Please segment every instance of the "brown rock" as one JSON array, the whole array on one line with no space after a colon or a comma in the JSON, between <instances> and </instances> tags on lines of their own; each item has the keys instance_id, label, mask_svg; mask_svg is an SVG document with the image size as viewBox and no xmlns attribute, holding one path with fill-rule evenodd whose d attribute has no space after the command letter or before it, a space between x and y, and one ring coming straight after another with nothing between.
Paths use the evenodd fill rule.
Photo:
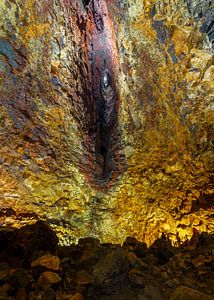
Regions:
<instances>
[{"instance_id":1,"label":"brown rock","mask_svg":"<svg viewBox=\"0 0 214 300\"><path fill-rule=\"evenodd\" d=\"M175 290L172 294L170 298L170 300L213 300L213 298L212 296L201 292L191 288L184 286L180 286L175 289Z\"/></svg>"},{"instance_id":2,"label":"brown rock","mask_svg":"<svg viewBox=\"0 0 214 300\"><path fill-rule=\"evenodd\" d=\"M192 260L192 264L193 264L195 268L199 267L203 265L205 261L205 259L204 255L199 255L199 256Z\"/></svg>"},{"instance_id":3,"label":"brown rock","mask_svg":"<svg viewBox=\"0 0 214 300\"><path fill-rule=\"evenodd\" d=\"M38 266L42 266L52 270L59 270L60 263L60 259L56 256L54 256L50 254L47 254L43 256L32 262L31 265L33 267Z\"/></svg>"},{"instance_id":4,"label":"brown rock","mask_svg":"<svg viewBox=\"0 0 214 300\"><path fill-rule=\"evenodd\" d=\"M105 293L110 293L119 287L120 285L124 280L128 272L129 267L129 263L124 250L123 249L118 247L106 256L101 258L99 262L95 265L93 273L93 283L92 281L93 288L100 292L105 290Z\"/></svg>"},{"instance_id":5,"label":"brown rock","mask_svg":"<svg viewBox=\"0 0 214 300\"><path fill-rule=\"evenodd\" d=\"M160 292L155 286L147 285L146 286L144 289L145 296L150 300L165 300L165 298L163 298Z\"/></svg>"},{"instance_id":6,"label":"brown rock","mask_svg":"<svg viewBox=\"0 0 214 300\"><path fill-rule=\"evenodd\" d=\"M86 285L90 283L91 283L92 279L92 277L88 272L84 270L80 270L77 275L77 279L76 281L78 285Z\"/></svg>"},{"instance_id":7,"label":"brown rock","mask_svg":"<svg viewBox=\"0 0 214 300\"><path fill-rule=\"evenodd\" d=\"M16 300L27 300L27 292L25 288L22 287L20 288L19 289L16 296Z\"/></svg>"},{"instance_id":8,"label":"brown rock","mask_svg":"<svg viewBox=\"0 0 214 300\"><path fill-rule=\"evenodd\" d=\"M129 261L130 266L133 266L137 263L138 259L135 253L133 252L129 252L127 255L127 257Z\"/></svg>"},{"instance_id":9,"label":"brown rock","mask_svg":"<svg viewBox=\"0 0 214 300\"><path fill-rule=\"evenodd\" d=\"M77 293L76 294L70 297L69 300L84 300L83 296L81 295L83 294Z\"/></svg>"},{"instance_id":10,"label":"brown rock","mask_svg":"<svg viewBox=\"0 0 214 300\"><path fill-rule=\"evenodd\" d=\"M6 278L8 276L10 268L8 264L6 263L0 263L0 280L2 280Z\"/></svg>"},{"instance_id":11,"label":"brown rock","mask_svg":"<svg viewBox=\"0 0 214 300\"><path fill-rule=\"evenodd\" d=\"M134 285L144 287L145 285L145 277L143 273L136 269L131 270L128 274L128 278L131 284Z\"/></svg>"},{"instance_id":12,"label":"brown rock","mask_svg":"<svg viewBox=\"0 0 214 300\"><path fill-rule=\"evenodd\" d=\"M36 223L31 225L27 225L19 229L17 235L16 244L15 246L19 248L24 254L26 256L31 256L34 251L45 250L52 251L56 246L58 242L58 239L54 231L50 228L48 224L42 221L37 221Z\"/></svg>"},{"instance_id":13,"label":"brown rock","mask_svg":"<svg viewBox=\"0 0 214 300\"><path fill-rule=\"evenodd\" d=\"M11 292L13 290L12 286L7 283L3 284L5 285L0 286L0 297L6 297L10 291Z\"/></svg>"},{"instance_id":14,"label":"brown rock","mask_svg":"<svg viewBox=\"0 0 214 300\"><path fill-rule=\"evenodd\" d=\"M38 285L45 289L51 286L51 284L55 284L60 282L62 280L60 276L57 274L53 272L48 271L43 273L42 273L40 277L39 276Z\"/></svg>"}]
</instances>

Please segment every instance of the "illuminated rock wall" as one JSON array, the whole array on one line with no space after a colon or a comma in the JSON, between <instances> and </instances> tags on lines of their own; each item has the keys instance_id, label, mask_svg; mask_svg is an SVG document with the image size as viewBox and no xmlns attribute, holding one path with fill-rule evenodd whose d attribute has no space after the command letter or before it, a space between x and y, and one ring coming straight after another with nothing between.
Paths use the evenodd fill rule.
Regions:
<instances>
[{"instance_id":1,"label":"illuminated rock wall","mask_svg":"<svg viewBox=\"0 0 214 300\"><path fill-rule=\"evenodd\" d=\"M212 44L213 40L212 30L213 10L212 1L159 0L95 1L47 1L27 0L6 1L0 0L0 139L1 143L0 156L0 223L20 226L37 218L46 219L58 232L60 238L66 243L77 238L90 235L99 237L103 241L120 242L130 235L149 243L153 242L163 231L176 241L178 233L182 240L191 237L193 229L210 232L214 231L213 224L212 172L213 154L212 144L213 124L213 112L212 108L214 73ZM118 95L116 111L118 120L113 139L113 154L116 167L110 178L102 183L97 181L98 165L96 151L96 132L97 112L94 86L99 84L99 72L94 70L94 49L97 39L97 24L93 13L94 5L98 6L105 29L109 28L106 34L108 43L103 48L110 55L111 66Z\"/></svg>"}]
</instances>

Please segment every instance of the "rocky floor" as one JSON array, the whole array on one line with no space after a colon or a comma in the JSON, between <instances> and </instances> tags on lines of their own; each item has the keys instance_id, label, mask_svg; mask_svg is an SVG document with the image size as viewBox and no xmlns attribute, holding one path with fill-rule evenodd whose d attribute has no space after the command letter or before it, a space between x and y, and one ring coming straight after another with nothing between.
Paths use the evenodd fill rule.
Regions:
<instances>
[{"instance_id":1,"label":"rocky floor","mask_svg":"<svg viewBox=\"0 0 214 300\"><path fill-rule=\"evenodd\" d=\"M214 299L214 235L209 235L205 233L199 234L195 232L192 240L177 248L173 247L168 239L164 235L148 248L145 244L133 238L127 238L123 245L102 244L96 239L90 237L79 240L78 245L64 246L58 245L58 239L53 231L43 221L39 221L35 224L23 227L19 229L0 227L0 299L35 300L40 299L47 300L58 299L81 300L85 299L98 300L164 300L168 299L173 300L205 300Z\"/></svg>"}]
</instances>

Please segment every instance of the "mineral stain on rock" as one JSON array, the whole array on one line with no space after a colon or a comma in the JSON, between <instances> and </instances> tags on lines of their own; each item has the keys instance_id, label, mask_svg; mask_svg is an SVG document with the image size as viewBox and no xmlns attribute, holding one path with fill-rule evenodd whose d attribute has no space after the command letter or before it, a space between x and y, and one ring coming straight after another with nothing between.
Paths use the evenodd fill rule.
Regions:
<instances>
[{"instance_id":1,"label":"mineral stain on rock","mask_svg":"<svg viewBox=\"0 0 214 300\"><path fill-rule=\"evenodd\" d=\"M136 0L55 0L51 1L27 0L0 1L0 210L0 223L19 227L41 218L56 228L61 244L69 244L85 236L97 237L103 242L122 242L129 235L136 237L143 243L152 244L164 231L174 243L177 238L184 241L193 235L193 230L213 232L213 144L213 78L214 74L213 59L213 1L191 0L152 0L148 1ZM128 276L143 287L145 277L133 270ZM135 249L134 255L130 255L133 265L136 255L143 251ZM149 254L147 260L155 263L154 253ZM18 251L24 251L21 244Z\"/></svg>"},{"instance_id":2,"label":"mineral stain on rock","mask_svg":"<svg viewBox=\"0 0 214 300\"><path fill-rule=\"evenodd\" d=\"M17 55L14 49L13 50L13 46L6 40L2 39L0 39L0 53L5 56L8 60L8 61L12 67L15 67L13 68L17 69L19 65L18 64L16 61L16 57Z\"/></svg>"},{"instance_id":3,"label":"mineral stain on rock","mask_svg":"<svg viewBox=\"0 0 214 300\"><path fill-rule=\"evenodd\" d=\"M95 142L95 176L94 180L98 182L98 184L103 184L103 186L112 179L115 172L118 166L116 166L119 162L115 162L115 155L116 144L120 144L119 135L117 131L118 121L117 114L119 102L116 85L116 69L113 65L114 58L113 56L114 52L113 49L115 41L109 40L109 31L113 29L109 25L109 20L107 16L108 5L103 1L98 1L94 0L90 2L89 11L91 10L93 23L93 28L91 38L91 64L92 88L95 105L95 130L96 132L94 136Z\"/></svg>"}]
</instances>

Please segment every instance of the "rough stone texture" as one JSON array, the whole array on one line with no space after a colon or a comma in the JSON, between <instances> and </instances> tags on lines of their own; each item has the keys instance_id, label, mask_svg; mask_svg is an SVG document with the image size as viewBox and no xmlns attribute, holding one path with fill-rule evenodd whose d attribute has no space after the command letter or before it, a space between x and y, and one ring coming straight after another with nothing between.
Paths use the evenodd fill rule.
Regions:
<instances>
[{"instance_id":1,"label":"rough stone texture","mask_svg":"<svg viewBox=\"0 0 214 300\"><path fill-rule=\"evenodd\" d=\"M213 156L212 148L213 138L213 91L214 73L212 44L213 40L213 1L158 0L94 1L104 23L95 22L91 2L72 0L49 1L27 0L0 0L0 145L0 223L20 227L41 217L57 229L59 238L65 244L84 236L95 236L104 241L122 242L129 234L150 244L163 232L167 233L170 239L178 243L192 236L193 230L213 232L213 188L212 184ZM111 47L109 51L119 97L117 105L118 123L116 129L113 154L116 167L111 180L101 183L96 180L97 167L95 155L94 125L96 121L96 105L93 98L91 68L94 53L91 41L96 50L98 32L102 30L104 25L106 47Z\"/></svg>"},{"instance_id":2,"label":"rough stone texture","mask_svg":"<svg viewBox=\"0 0 214 300\"><path fill-rule=\"evenodd\" d=\"M183 286L179 286L173 293L171 297L170 296L170 300L212 300L212 296L204 294L200 292L190 288Z\"/></svg>"},{"instance_id":3,"label":"rough stone texture","mask_svg":"<svg viewBox=\"0 0 214 300\"><path fill-rule=\"evenodd\" d=\"M210 300L214 297L214 280L213 276L214 266L214 235L203 233L198 235L197 240L193 237L189 242L174 248L164 235L153 243L142 256L137 257L135 253L138 246L142 249L143 243L129 237L122 245L108 243L102 244L96 239L90 238L80 240L77 245L63 246L57 245L53 250L53 257L45 250L41 251L38 247L32 248L32 255L18 251L19 245L8 239L8 245L4 250L0 249L0 299L34 300L39 299L50 300L48 299L65 300L71 299L82 300L185 300L195 300L199 299ZM29 234L29 244L35 245L36 237ZM20 236L22 229L10 229ZM54 230L51 235L55 235Z\"/></svg>"}]
</instances>

